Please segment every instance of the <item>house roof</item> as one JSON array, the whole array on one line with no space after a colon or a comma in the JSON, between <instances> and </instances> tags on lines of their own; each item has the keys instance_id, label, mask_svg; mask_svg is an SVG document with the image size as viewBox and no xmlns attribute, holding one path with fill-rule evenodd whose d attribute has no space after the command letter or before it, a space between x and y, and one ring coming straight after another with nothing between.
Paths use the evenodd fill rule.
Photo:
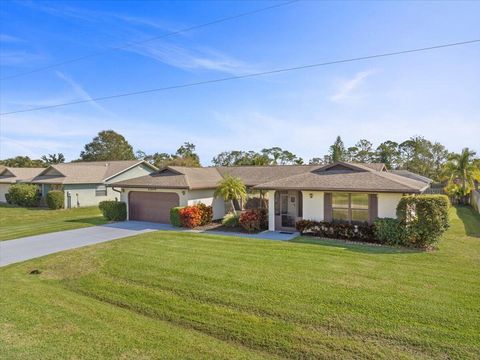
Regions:
<instances>
[{"instance_id":1,"label":"house roof","mask_svg":"<svg viewBox=\"0 0 480 360\"><path fill-rule=\"evenodd\" d=\"M408 170L390 170L391 173L402 176L408 178L424 182L425 183L429 184L433 182L433 180L429 178L412 172Z\"/></svg>"},{"instance_id":2,"label":"house roof","mask_svg":"<svg viewBox=\"0 0 480 360\"><path fill-rule=\"evenodd\" d=\"M385 170L379 166L367 166L367 164L358 164L339 162L300 174L272 181L255 186L254 188L264 190L279 190L283 189L302 190L367 192L391 192L414 193L420 193L428 186L426 183L394 174Z\"/></svg>"},{"instance_id":3,"label":"house roof","mask_svg":"<svg viewBox=\"0 0 480 360\"><path fill-rule=\"evenodd\" d=\"M135 166L143 163L155 170L157 169L144 161L138 160L127 160L125 161L106 161L84 162L74 162L51 165L34 178L31 182L40 184L44 183L53 184L86 184L93 183L95 184L102 183L115 176Z\"/></svg>"},{"instance_id":4,"label":"house roof","mask_svg":"<svg viewBox=\"0 0 480 360\"><path fill-rule=\"evenodd\" d=\"M26 168L6 167L2 168L4 169L0 169L0 183L8 183L25 182L29 182L36 176L42 172L46 168Z\"/></svg>"},{"instance_id":5,"label":"house roof","mask_svg":"<svg viewBox=\"0 0 480 360\"><path fill-rule=\"evenodd\" d=\"M346 191L385 192L417 193L423 191L428 184L388 172L383 164L357 164L340 162L324 166L314 165L240 166L230 167L214 167L200 168L169 166L155 173L137 178L112 183L111 186L130 188L155 188L178 189L204 189L215 188L222 179L229 175L242 179L247 186L251 186L255 189L267 190L286 189Z\"/></svg>"}]
</instances>

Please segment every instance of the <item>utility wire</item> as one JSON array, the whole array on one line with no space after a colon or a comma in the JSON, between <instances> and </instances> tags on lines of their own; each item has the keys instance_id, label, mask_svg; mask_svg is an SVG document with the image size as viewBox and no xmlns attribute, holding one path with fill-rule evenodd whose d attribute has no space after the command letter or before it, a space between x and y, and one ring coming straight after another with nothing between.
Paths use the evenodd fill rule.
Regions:
<instances>
[{"instance_id":1,"label":"utility wire","mask_svg":"<svg viewBox=\"0 0 480 360\"><path fill-rule=\"evenodd\" d=\"M80 100L35 108L1 113L0 115L10 115L18 113L29 112L60 107L71 105L111 99L136 95L172 90L209 84L222 82L239 79L250 78L286 72L343 63L359 61L405 54L419 52L423 52L431 50L471 44L480 42L480 39L476 39L467 41L443 44L434 46L405 50L365 56L325 62L278 69L267 71L235 76L226 77L208 80L198 82L181 84L164 87L143 90L93 98Z\"/></svg>"},{"instance_id":2,"label":"utility wire","mask_svg":"<svg viewBox=\"0 0 480 360\"><path fill-rule=\"evenodd\" d=\"M164 38L199 29L209 26L240 18L256 14L262 12L285 6L298 2L299 0L291 0L266 7L218 19L205 23L196 25L150 38L139 41L127 43L119 46L108 48L102 51L92 53L79 57L66 60L53 64L19 73L0 78L0 80L4 80L11 79L42 71L64 65L73 63L104 54L110 51L115 51L143 44Z\"/></svg>"}]
</instances>

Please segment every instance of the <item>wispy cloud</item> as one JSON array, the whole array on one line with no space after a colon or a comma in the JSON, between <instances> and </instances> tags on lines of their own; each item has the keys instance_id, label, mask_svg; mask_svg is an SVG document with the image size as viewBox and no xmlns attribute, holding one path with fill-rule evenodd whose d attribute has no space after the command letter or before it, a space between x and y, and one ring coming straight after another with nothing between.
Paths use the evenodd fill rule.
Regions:
<instances>
[{"instance_id":1,"label":"wispy cloud","mask_svg":"<svg viewBox=\"0 0 480 360\"><path fill-rule=\"evenodd\" d=\"M24 40L17 37L6 34L0 33L0 42L8 43L12 43L23 42Z\"/></svg>"},{"instance_id":2,"label":"wispy cloud","mask_svg":"<svg viewBox=\"0 0 480 360\"><path fill-rule=\"evenodd\" d=\"M37 62L45 59L45 56L39 54L21 50L7 50L3 49L0 58L0 66L15 66L28 64Z\"/></svg>"},{"instance_id":3,"label":"wispy cloud","mask_svg":"<svg viewBox=\"0 0 480 360\"><path fill-rule=\"evenodd\" d=\"M352 78L339 81L336 87L335 93L329 97L329 100L335 102L342 102L346 100L355 98L359 99L362 95L357 92L357 91L367 78L374 74L376 70L367 70L356 73Z\"/></svg>"},{"instance_id":4,"label":"wispy cloud","mask_svg":"<svg viewBox=\"0 0 480 360\"><path fill-rule=\"evenodd\" d=\"M140 45L124 49L126 50L155 60L169 65L175 67L187 70L205 70L216 71L236 75L242 75L256 71L255 67L243 61L234 58L216 50L206 48L200 49L189 49L166 42L160 42L156 41L154 44Z\"/></svg>"}]
</instances>

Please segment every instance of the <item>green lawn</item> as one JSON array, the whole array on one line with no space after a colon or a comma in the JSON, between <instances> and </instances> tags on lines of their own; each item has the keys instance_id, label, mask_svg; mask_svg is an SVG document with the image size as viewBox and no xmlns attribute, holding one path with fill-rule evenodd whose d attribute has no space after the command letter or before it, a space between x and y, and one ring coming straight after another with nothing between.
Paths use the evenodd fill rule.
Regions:
<instances>
[{"instance_id":1,"label":"green lawn","mask_svg":"<svg viewBox=\"0 0 480 360\"><path fill-rule=\"evenodd\" d=\"M101 215L98 207L91 207L77 208L65 210L52 210L41 208L22 208L4 204L0 204L0 241L64 230L69 230L84 227L102 224L106 222Z\"/></svg>"},{"instance_id":2,"label":"green lawn","mask_svg":"<svg viewBox=\"0 0 480 360\"><path fill-rule=\"evenodd\" d=\"M480 217L467 208L451 209L452 226L436 252L421 252L363 245L348 245L335 241L321 241L305 238L289 243L176 232L155 232L54 255L1 269L0 354L6 359L108 358L127 359L174 358L249 358L372 358L399 359L416 358L451 359L480 358ZM41 275L29 275L32 269L41 269Z\"/></svg>"}]
</instances>

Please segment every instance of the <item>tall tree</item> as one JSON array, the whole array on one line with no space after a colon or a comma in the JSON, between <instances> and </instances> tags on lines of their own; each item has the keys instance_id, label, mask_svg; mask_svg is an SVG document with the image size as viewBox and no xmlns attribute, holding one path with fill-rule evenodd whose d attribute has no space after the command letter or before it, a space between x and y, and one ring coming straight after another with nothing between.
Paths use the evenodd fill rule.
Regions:
<instances>
[{"instance_id":1,"label":"tall tree","mask_svg":"<svg viewBox=\"0 0 480 360\"><path fill-rule=\"evenodd\" d=\"M333 145L330 146L329 153L329 158L330 162L346 161L346 150L343 142L340 136L337 136L337 137Z\"/></svg>"},{"instance_id":2,"label":"tall tree","mask_svg":"<svg viewBox=\"0 0 480 360\"><path fill-rule=\"evenodd\" d=\"M99 132L97 136L89 143L85 145L84 150L80 154L81 160L88 161L103 161L126 160L135 160L135 155L132 147L124 137L112 130L105 130Z\"/></svg>"},{"instance_id":3,"label":"tall tree","mask_svg":"<svg viewBox=\"0 0 480 360\"><path fill-rule=\"evenodd\" d=\"M45 167L46 165L42 160L36 159L31 159L30 157L26 156L15 156L17 157L0 160L0 165L3 165L9 167Z\"/></svg>"},{"instance_id":4,"label":"tall tree","mask_svg":"<svg viewBox=\"0 0 480 360\"><path fill-rule=\"evenodd\" d=\"M377 162L384 163L388 169L397 169L400 165L400 152L398 148L399 144L393 141L387 140L379 145L376 150L375 155L375 161Z\"/></svg>"},{"instance_id":5,"label":"tall tree","mask_svg":"<svg viewBox=\"0 0 480 360\"><path fill-rule=\"evenodd\" d=\"M44 163L48 165L63 163L65 162L65 158L63 154L63 153L54 154L56 153L53 154L43 155L41 158Z\"/></svg>"}]
</instances>

